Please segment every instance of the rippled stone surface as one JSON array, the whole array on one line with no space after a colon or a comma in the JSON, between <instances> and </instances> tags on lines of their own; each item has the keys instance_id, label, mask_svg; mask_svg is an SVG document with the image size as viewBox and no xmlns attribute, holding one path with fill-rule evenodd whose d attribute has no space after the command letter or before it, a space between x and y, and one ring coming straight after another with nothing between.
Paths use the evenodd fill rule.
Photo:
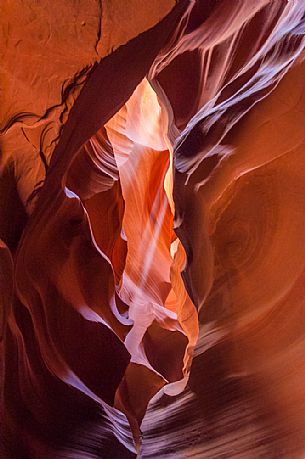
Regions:
<instances>
[{"instance_id":1,"label":"rippled stone surface","mask_svg":"<svg viewBox=\"0 0 305 459\"><path fill-rule=\"evenodd\" d=\"M1 417L0 448L2 458L208 458L303 458L305 453L304 326L305 220L304 177L305 37L305 5L303 0L232 0L130 1L33 2L14 0L1 4L2 63L1 78L4 99L0 109L1 143L0 181Z\"/></svg>"}]
</instances>

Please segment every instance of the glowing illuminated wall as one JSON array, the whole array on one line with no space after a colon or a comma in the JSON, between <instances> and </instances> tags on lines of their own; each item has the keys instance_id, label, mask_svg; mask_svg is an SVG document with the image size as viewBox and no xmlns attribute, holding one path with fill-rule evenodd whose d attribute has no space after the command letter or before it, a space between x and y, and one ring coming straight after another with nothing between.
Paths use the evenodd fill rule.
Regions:
<instances>
[{"instance_id":1,"label":"glowing illuminated wall","mask_svg":"<svg viewBox=\"0 0 305 459\"><path fill-rule=\"evenodd\" d=\"M305 114L305 4L303 0L205 0L157 1L123 0L39 1L3 0L1 7L1 49L0 272L1 365L0 454L4 459L175 458L218 459L303 458L305 453L305 244Z\"/></svg>"}]
</instances>

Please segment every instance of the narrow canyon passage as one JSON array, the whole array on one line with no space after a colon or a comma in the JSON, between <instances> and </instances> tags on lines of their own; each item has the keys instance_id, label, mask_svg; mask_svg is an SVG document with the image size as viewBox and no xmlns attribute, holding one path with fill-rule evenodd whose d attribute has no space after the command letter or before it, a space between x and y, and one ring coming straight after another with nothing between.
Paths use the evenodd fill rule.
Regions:
<instances>
[{"instance_id":1,"label":"narrow canyon passage","mask_svg":"<svg viewBox=\"0 0 305 459\"><path fill-rule=\"evenodd\" d=\"M0 109L0 320L1 353L0 456L5 459L192 458L216 459L301 458L305 455L304 343L305 203L304 197L305 7L303 0L194 0L141 2L116 0L64 2L7 0L3 1L1 91L4 100Z\"/></svg>"}]
</instances>

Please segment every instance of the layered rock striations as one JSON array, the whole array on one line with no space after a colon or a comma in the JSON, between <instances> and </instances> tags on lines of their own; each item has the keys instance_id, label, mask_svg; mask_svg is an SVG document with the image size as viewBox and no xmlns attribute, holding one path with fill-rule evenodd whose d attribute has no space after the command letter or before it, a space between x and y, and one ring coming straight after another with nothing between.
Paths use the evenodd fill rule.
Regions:
<instances>
[{"instance_id":1,"label":"layered rock striations","mask_svg":"<svg viewBox=\"0 0 305 459\"><path fill-rule=\"evenodd\" d=\"M302 241L305 228L304 172L305 42L305 3L301 0L218 0L144 1L29 2L3 1L2 68L0 220L1 418L0 452L2 458L208 458L302 458L305 452L304 278L305 252Z\"/></svg>"}]
</instances>

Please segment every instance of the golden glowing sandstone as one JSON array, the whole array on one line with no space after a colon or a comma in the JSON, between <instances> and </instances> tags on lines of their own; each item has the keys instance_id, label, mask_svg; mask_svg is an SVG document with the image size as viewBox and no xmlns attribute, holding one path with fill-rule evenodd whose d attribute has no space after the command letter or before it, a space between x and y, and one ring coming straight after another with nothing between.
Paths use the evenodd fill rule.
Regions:
<instances>
[{"instance_id":1,"label":"golden glowing sandstone","mask_svg":"<svg viewBox=\"0 0 305 459\"><path fill-rule=\"evenodd\" d=\"M124 1L120 0L40 1L4 0L1 5L0 208L0 321L1 351L0 456L6 459L154 458L254 459L303 458L305 453L305 246L303 242L305 231L305 4L303 0L238 0Z\"/></svg>"}]
</instances>

